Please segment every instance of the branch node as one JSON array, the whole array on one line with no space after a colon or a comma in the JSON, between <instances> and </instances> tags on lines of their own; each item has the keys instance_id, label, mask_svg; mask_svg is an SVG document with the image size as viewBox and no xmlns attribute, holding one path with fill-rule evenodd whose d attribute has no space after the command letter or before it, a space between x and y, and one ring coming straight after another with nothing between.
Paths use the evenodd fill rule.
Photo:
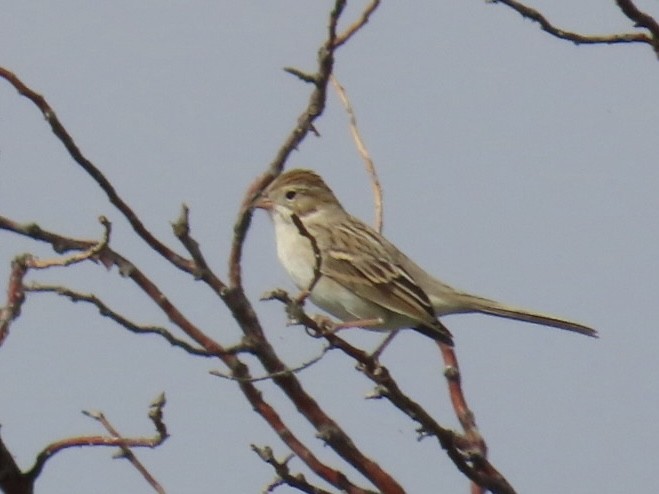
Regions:
<instances>
[{"instance_id":1,"label":"branch node","mask_svg":"<svg viewBox=\"0 0 659 494\"><path fill-rule=\"evenodd\" d=\"M444 375L447 380L458 382L460 379L460 372L458 368L454 366L448 365L447 365L444 370Z\"/></svg>"},{"instance_id":2,"label":"branch node","mask_svg":"<svg viewBox=\"0 0 659 494\"><path fill-rule=\"evenodd\" d=\"M176 221L172 223L172 227L174 235L179 239L189 234L189 208L184 202L181 206L181 211L179 216Z\"/></svg>"}]
</instances>

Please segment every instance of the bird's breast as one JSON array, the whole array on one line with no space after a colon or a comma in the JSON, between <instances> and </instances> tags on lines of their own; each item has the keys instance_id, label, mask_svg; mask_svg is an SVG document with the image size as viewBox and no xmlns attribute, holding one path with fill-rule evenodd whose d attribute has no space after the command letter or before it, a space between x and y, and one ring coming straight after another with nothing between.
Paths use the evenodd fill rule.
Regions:
<instances>
[{"instance_id":1,"label":"bird's breast","mask_svg":"<svg viewBox=\"0 0 659 494\"><path fill-rule=\"evenodd\" d=\"M294 282L298 288L302 290L308 288L313 279L316 263L316 259L310 239L302 234L296 225L289 221L278 216L274 216L273 221L275 229L277 252L280 262Z\"/></svg>"}]
</instances>

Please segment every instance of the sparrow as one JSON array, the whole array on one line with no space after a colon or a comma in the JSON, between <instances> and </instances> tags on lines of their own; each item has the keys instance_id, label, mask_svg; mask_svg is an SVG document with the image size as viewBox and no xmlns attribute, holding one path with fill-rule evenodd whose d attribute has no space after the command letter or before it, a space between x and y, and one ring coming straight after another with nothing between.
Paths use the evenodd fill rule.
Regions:
<instances>
[{"instance_id":1,"label":"sparrow","mask_svg":"<svg viewBox=\"0 0 659 494\"><path fill-rule=\"evenodd\" d=\"M453 346L451 332L437 318L450 314L479 313L523 321L567 330L596 338L597 332L590 327L561 318L506 305L492 300L457 290L426 272L377 231L347 212L320 176L311 170L293 169L278 176L255 200L253 206L268 211L274 225L278 258L299 290L308 290L311 302L348 325L382 331L394 331L404 328L410 328L444 344Z\"/></svg>"}]
</instances>

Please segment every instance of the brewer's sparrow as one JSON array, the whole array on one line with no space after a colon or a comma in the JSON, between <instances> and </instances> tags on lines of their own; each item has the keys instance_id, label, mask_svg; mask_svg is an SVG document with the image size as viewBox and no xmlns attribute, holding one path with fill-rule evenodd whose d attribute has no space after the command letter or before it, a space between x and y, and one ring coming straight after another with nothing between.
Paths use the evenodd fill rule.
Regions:
<instances>
[{"instance_id":1,"label":"brewer's sparrow","mask_svg":"<svg viewBox=\"0 0 659 494\"><path fill-rule=\"evenodd\" d=\"M566 320L505 305L495 301L458 291L428 274L375 230L346 212L331 190L317 174L309 170L296 169L284 173L274 180L255 201L254 206L268 211L274 224L278 257L286 270L300 290L310 290L310 298L316 305L343 321L355 326L378 330L395 330L403 328L412 328L434 339L449 345L453 345L451 333L436 317L450 314L476 312L560 328L595 337L596 331L586 326Z\"/></svg>"}]
</instances>

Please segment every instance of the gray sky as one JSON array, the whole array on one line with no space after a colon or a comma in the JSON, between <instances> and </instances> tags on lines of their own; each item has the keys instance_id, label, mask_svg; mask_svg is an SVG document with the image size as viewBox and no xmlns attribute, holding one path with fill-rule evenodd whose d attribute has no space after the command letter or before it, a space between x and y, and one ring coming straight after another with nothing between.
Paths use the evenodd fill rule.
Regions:
<instances>
[{"instance_id":1,"label":"gray sky","mask_svg":"<svg viewBox=\"0 0 659 494\"><path fill-rule=\"evenodd\" d=\"M467 395L490 449L491 459L519 492L630 492L655 490L659 358L657 291L659 272L657 129L659 122L659 73L655 55L647 46L578 46L556 40L505 7L474 1L385 3L363 32L337 54L336 74L348 91L385 190L385 234L429 271L460 288L503 301L569 317L597 328L603 337L596 340L536 326L479 316L451 316L443 320L454 333ZM313 71L317 47L324 36L329 2L288 2L9 2L0 18L0 62L46 97L86 155L99 166L154 233L180 251L169 227L183 201L191 207L192 229L213 267L224 277L232 223L245 187L268 164L306 102L309 88L280 69L286 65ZM0 418L3 439L25 469L44 445L59 438L101 431L79 411L101 409L126 436L152 431L145 415L149 401L164 390L170 400L164 414L172 436L162 448L137 454L169 492L260 492L274 473L250 451L249 444L271 445L282 458L288 451L229 382L207 375L220 364L187 356L155 338L135 337L84 307L45 295L30 297L0 352ZM0 214L77 237L99 238L101 231L96 218L103 213L114 222L112 245L147 271L190 318L228 345L240 335L225 308L202 287L153 257L95 185L68 156L35 108L5 83L0 88ZM467 482L432 440L416 442L415 425L385 402L362 399L372 388L343 356L332 353L299 378L357 442L411 492L467 492ZM373 209L368 180L349 134L345 113L332 93L326 113L316 125L321 137L309 136L288 164L318 169L353 213L371 222ZM71 450L51 460L38 483L39 492L152 492L128 463L111 459L112 450ZM457 427L442 378L440 356L426 338L411 332L398 338L382 358L403 387L447 425ZM61 283L99 296L141 323L168 323L129 282L94 265L32 274L29 279ZM269 220L257 216L246 244L245 283L254 301L265 289L293 286L277 263ZM633 30L613 5L592 1L535 3L557 25L589 33L626 32ZM280 305L255 303L272 341L291 366L316 356L321 344L297 328L286 328ZM4 233L0 237L0 281L6 283L10 258L25 251L51 257L49 249ZM323 448L272 385L261 387L327 463L339 464L329 448ZM374 348L380 337L362 332L349 335L350 340ZM298 460L291 469L308 473Z\"/></svg>"}]
</instances>

